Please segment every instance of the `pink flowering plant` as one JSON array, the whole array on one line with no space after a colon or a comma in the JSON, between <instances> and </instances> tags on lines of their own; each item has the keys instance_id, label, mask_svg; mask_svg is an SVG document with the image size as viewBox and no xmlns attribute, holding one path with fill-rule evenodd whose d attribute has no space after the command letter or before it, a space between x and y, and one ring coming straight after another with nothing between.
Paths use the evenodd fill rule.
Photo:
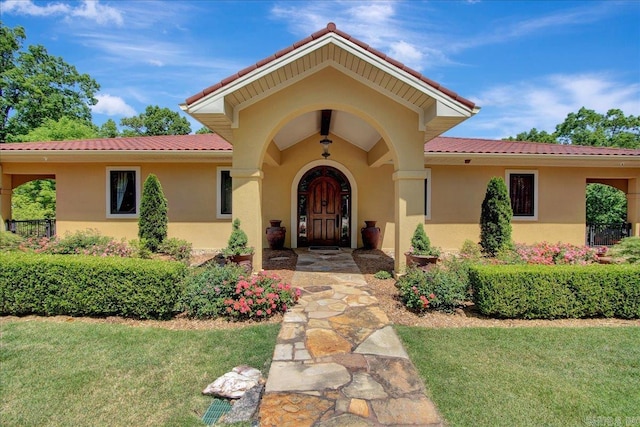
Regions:
<instances>
[{"instance_id":1,"label":"pink flowering plant","mask_svg":"<svg viewBox=\"0 0 640 427\"><path fill-rule=\"evenodd\" d=\"M110 237L101 235L97 230L89 229L71 234L67 234L63 237L45 238L47 237L25 239L19 248L24 251L32 251L36 253L55 254L66 254L100 256L110 256L129 257L133 254L131 248L123 241L117 241Z\"/></svg>"},{"instance_id":2,"label":"pink flowering plant","mask_svg":"<svg viewBox=\"0 0 640 427\"><path fill-rule=\"evenodd\" d=\"M542 242L531 245L516 244L514 249L515 261L517 263L544 265L583 265L597 262L598 258L598 249L585 246L579 246L566 243L555 243Z\"/></svg>"},{"instance_id":3,"label":"pink flowering plant","mask_svg":"<svg viewBox=\"0 0 640 427\"><path fill-rule=\"evenodd\" d=\"M270 317L278 313L282 313L295 304L300 296L300 290L282 282L278 276L262 272L256 275L247 275L243 268L234 264L212 265L194 273L188 281L182 304L184 310L189 317L204 318L226 317L239 320L254 319L258 320Z\"/></svg>"},{"instance_id":4,"label":"pink flowering plant","mask_svg":"<svg viewBox=\"0 0 640 427\"><path fill-rule=\"evenodd\" d=\"M296 303L300 295L300 289L294 288L289 284L282 283L278 276L266 274L261 272L257 275L246 277L241 275L236 285L234 295L224 301L225 307L225 314L231 317L239 319L256 318L263 318L270 317L276 313L285 312Z\"/></svg>"}]
</instances>

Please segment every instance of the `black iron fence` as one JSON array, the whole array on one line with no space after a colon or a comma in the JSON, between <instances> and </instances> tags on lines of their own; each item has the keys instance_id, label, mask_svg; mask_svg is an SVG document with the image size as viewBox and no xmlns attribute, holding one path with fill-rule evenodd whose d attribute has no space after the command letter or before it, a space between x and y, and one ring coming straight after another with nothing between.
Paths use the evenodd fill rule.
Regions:
<instances>
[{"instance_id":1,"label":"black iron fence","mask_svg":"<svg viewBox=\"0 0 640 427\"><path fill-rule=\"evenodd\" d=\"M39 220L6 220L6 230L24 237L46 237L50 238L56 235L56 219L43 219Z\"/></svg>"},{"instance_id":2,"label":"black iron fence","mask_svg":"<svg viewBox=\"0 0 640 427\"><path fill-rule=\"evenodd\" d=\"M623 238L631 236L631 231L632 227L630 223L604 224L597 224L587 224L586 229L586 244L589 246L611 246L617 243Z\"/></svg>"}]
</instances>

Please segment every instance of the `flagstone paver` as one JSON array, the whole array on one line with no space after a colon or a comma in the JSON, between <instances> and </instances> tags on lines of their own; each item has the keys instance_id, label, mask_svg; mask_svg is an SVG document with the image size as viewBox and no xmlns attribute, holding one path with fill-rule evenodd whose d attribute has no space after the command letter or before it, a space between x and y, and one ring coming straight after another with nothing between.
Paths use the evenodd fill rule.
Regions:
<instances>
[{"instance_id":1,"label":"flagstone paver","mask_svg":"<svg viewBox=\"0 0 640 427\"><path fill-rule=\"evenodd\" d=\"M350 250L328 251L311 251L299 249L296 270L292 281L294 286L301 288L302 294L299 303L285 314L259 411L260 425L284 427L383 426L442 426L443 422L434 405L424 394L424 387L419 376L385 314L367 288L367 284L352 258Z\"/></svg>"}]
</instances>

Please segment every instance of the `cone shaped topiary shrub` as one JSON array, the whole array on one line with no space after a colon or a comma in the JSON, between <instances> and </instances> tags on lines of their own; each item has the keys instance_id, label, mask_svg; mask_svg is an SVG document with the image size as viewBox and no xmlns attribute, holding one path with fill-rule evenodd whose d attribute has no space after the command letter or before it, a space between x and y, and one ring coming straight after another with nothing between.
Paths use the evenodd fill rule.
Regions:
<instances>
[{"instance_id":1,"label":"cone shaped topiary shrub","mask_svg":"<svg viewBox=\"0 0 640 427\"><path fill-rule=\"evenodd\" d=\"M437 248L431 246L430 240L425 231L422 223L419 223L416 228L412 236L411 243L411 248L410 252L412 255L429 256L439 256L441 251Z\"/></svg>"},{"instance_id":2,"label":"cone shaped topiary shrub","mask_svg":"<svg viewBox=\"0 0 640 427\"><path fill-rule=\"evenodd\" d=\"M500 250L512 246L511 235L512 230L511 221L513 214L512 208L505 181L499 177L493 177L488 183L485 197L482 204L480 222L481 231L480 242L484 253L491 256L495 256Z\"/></svg>"},{"instance_id":3,"label":"cone shaped topiary shrub","mask_svg":"<svg viewBox=\"0 0 640 427\"><path fill-rule=\"evenodd\" d=\"M160 183L158 179L154 174L150 174L144 182L141 201L138 236L149 250L156 252L159 245L167 238L168 211L167 202Z\"/></svg>"},{"instance_id":4,"label":"cone shaped topiary shrub","mask_svg":"<svg viewBox=\"0 0 640 427\"><path fill-rule=\"evenodd\" d=\"M231 256L253 254L253 247L247 247L248 239L247 235L240 227L240 221L237 217L232 224L232 232L229 238L227 247L223 251L224 256Z\"/></svg>"}]
</instances>

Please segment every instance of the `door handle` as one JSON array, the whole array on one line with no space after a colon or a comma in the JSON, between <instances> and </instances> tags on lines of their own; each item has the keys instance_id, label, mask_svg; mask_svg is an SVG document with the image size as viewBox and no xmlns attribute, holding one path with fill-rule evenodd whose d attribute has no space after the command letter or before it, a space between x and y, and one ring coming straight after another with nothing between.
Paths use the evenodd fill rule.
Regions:
<instances>
[{"instance_id":1,"label":"door handle","mask_svg":"<svg viewBox=\"0 0 640 427\"><path fill-rule=\"evenodd\" d=\"M339 216L337 213L336 218L336 228L339 228Z\"/></svg>"}]
</instances>

